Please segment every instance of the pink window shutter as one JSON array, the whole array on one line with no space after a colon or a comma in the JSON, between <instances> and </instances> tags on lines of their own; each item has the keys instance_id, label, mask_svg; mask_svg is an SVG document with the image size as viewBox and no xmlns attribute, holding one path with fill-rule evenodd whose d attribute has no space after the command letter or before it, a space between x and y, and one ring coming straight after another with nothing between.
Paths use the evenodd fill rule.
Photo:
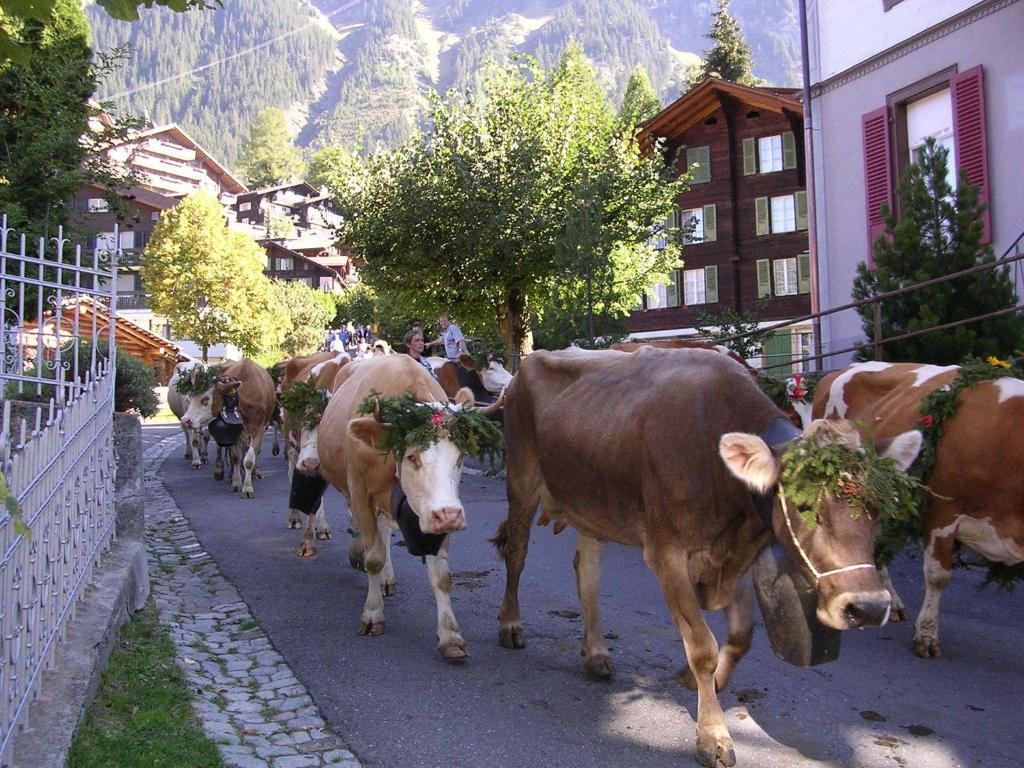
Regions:
<instances>
[{"instance_id":1,"label":"pink window shutter","mask_svg":"<svg viewBox=\"0 0 1024 768\"><path fill-rule=\"evenodd\" d=\"M958 165L958 177L965 174L969 183L979 188L979 200L986 205L990 205L985 116L983 68L979 65L955 76L952 81L953 126L956 161ZM991 243L991 220L990 211L986 210L983 216L983 244Z\"/></svg>"},{"instance_id":2,"label":"pink window shutter","mask_svg":"<svg viewBox=\"0 0 1024 768\"><path fill-rule=\"evenodd\" d=\"M885 232L885 223L879 209L884 202L891 209L893 204L890 137L888 111L885 106L862 116L863 146L865 169L865 185L868 244L867 262L870 267L874 266L873 244L878 237Z\"/></svg>"}]
</instances>

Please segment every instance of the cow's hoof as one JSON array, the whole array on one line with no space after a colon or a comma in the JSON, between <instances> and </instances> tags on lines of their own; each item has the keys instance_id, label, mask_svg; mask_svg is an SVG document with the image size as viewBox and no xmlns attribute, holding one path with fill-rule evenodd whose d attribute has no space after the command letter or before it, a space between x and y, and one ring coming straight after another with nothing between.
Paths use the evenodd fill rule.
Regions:
<instances>
[{"instance_id":1,"label":"cow's hoof","mask_svg":"<svg viewBox=\"0 0 1024 768\"><path fill-rule=\"evenodd\" d=\"M286 524L288 529L299 529L302 525L300 514L297 510L290 509Z\"/></svg>"},{"instance_id":2,"label":"cow's hoof","mask_svg":"<svg viewBox=\"0 0 1024 768\"><path fill-rule=\"evenodd\" d=\"M261 470L257 469L256 469L254 470L253 471L253 476L255 479L262 480L263 478L263 474Z\"/></svg>"},{"instance_id":3,"label":"cow's hoof","mask_svg":"<svg viewBox=\"0 0 1024 768\"><path fill-rule=\"evenodd\" d=\"M192 465L192 469L194 470L198 470L202 467L200 466L202 465L193 463Z\"/></svg>"},{"instance_id":4,"label":"cow's hoof","mask_svg":"<svg viewBox=\"0 0 1024 768\"><path fill-rule=\"evenodd\" d=\"M890 611L889 620L895 622L907 621L907 614L905 608L902 604L893 604Z\"/></svg>"},{"instance_id":5,"label":"cow's hoof","mask_svg":"<svg viewBox=\"0 0 1024 768\"><path fill-rule=\"evenodd\" d=\"M365 636L378 636L383 634L385 630L385 623L383 619L377 620L369 619L365 617L361 619L358 634Z\"/></svg>"},{"instance_id":6,"label":"cow's hoof","mask_svg":"<svg viewBox=\"0 0 1024 768\"><path fill-rule=\"evenodd\" d=\"M522 626L520 625L512 625L505 627L501 627L499 631L499 643L502 647L510 649L522 649L526 647Z\"/></svg>"},{"instance_id":7,"label":"cow's hoof","mask_svg":"<svg viewBox=\"0 0 1024 768\"><path fill-rule=\"evenodd\" d=\"M461 663L467 660L469 656L464 644L452 644L440 648L441 655L444 660L453 663Z\"/></svg>"},{"instance_id":8,"label":"cow's hoof","mask_svg":"<svg viewBox=\"0 0 1024 768\"><path fill-rule=\"evenodd\" d=\"M382 592L384 597L393 597L397 595L397 585L395 581L388 582L382 582Z\"/></svg>"},{"instance_id":9,"label":"cow's hoof","mask_svg":"<svg viewBox=\"0 0 1024 768\"><path fill-rule=\"evenodd\" d=\"M272 445L271 452L273 456L277 456L280 454L280 450L279 446L275 444L276 445Z\"/></svg>"},{"instance_id":10,"label":"cow's hoof","mask_svg":"<svg viewBox=\"0 0 1024 768\"><path fill-rule=\"evenodd\" d=\"M297 551L297 557L313 557L316 555L317 551L314 545L310 542L303 541Z\"/></svg>"},{"instance_id":11,"label":"cow's hoof","mask_svg":"<svg viewBox=\"0 0 1024 768\"><path fill-rule=\"evenodd\" d=\"M253 498L255 494L253 489L243 489L240 494L240 497L246 499Z\"/></svg>"},{"instance_id":12,"label":"cow's hoof","mask_svg":"<svg viewBox=\"0 0 1024 768\"><path fill-rule=\"evenodd\" d=\"M213 476L214 481L223 481L224 477L224 471L214 471Z\"/></svg>"},{"instance_id":13,"label":"cow's hoof","mask_svg":"<svg viewBox=\"0 0 1024 768\"><path fill-rule=\"evenodd\" d=\"M933 637L921 637L914 640L914 650L917 655L922 658L938 658L942 656L941 646L937 638Z\"/></svg>"},{"instance_id":14,"label":"cow's hoof","mask_svg":"<svg viewBox=\"0 0 1024 768\"><path fill-rule=\"evenodd\" d=\"M727 747L720 745L716 747L704 747L698 746L696 757L696 761L701 765L711 768L716 768L720 764L729 768L735 765L736 762L734 749L731 746Z\"/></svg>"},{"instance_id":15,"label":"cow's hoof","mask_svg":"<svg viewBox=\"0 0 1024 768\"><path fill-rule=\"evenodd\" d=\"M331 538L331 533L329 528L325 528L323 529L316 529L315 534L316 538L320 540L327 540Z\"/></svg>"},{"instance_id":16,"label":"cow's hoof","mask_svg":"<svg viewBox=\"0 0 1024 768\"><path fill-rule=\"evenodd\" d=\"M673 678L677 683L691 690L697 690L697 682L695 676L689 667L684 667L677 671Z\"/></svg>"},{"instance_id":17,"label":"cow's hoof","mask_svg":"<svg viewBox=\"0 0 1024 768\"><path fill-rule=\"evenodd\" d=\"M596 679L605 680L610 679L614 673L614 666L610 655L596 655L586 659L584 664L586 672L589 676Z\"/></svg>"}]
</instances>

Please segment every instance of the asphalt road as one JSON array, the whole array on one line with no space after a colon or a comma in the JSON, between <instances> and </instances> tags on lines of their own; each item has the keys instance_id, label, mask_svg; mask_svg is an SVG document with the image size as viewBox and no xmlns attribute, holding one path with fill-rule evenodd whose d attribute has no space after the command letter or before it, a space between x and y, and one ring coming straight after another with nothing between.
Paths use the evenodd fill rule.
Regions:
<instances>
[{"instance_id":1,"label":"asphalt road","mask_svg":"<svg viewBox=\"0 0 1024 768\"><path fill-rule=\"evenodd\" d=\"M295 557L301 533L286 529L287 485L284 459L270 457L268 440L254 500L242 500L211 478L209 467L194 473L176 452L162 465L161 476L192 522L201 541L242 594L276 646L309 689L326 718L366 765L375 768L562 768L590 766L662 768L691 765L695 738L696 694L672 682L672 674L684 664L683 648L654 580L636 550L614 545L607 547L601 588L603 614L617 671L613 682L597 683L584 677L579 649L582 632L572 564L575 541L571 529L555 537L549 528L535 528L520 591L528 648L514 652L498 647L496 618L504 588L504 567L487 541L506 512L501 481L466 475L461 488L470 527L455 537L451 552L454 607L472 658L463 666L446 665L435 650L435 607L423 565L399 547L393 548L399 595L386 600L386 633L376 639L355 634L366 592L366 576L350 569L346 556L348 520L340 494L328 491L329 516L335 535L312 560ZM741 766L901 766L1010 768L1024 764L1024 593L979 592L980 573L958 570L943 600L940 632L945 658L925 662L911 652L912 622L844 634L840 660L811 669L794 668L774 658L759 625L753 647L720 697ZM896 562L892 575L910 610L916 614L922 592L919 561L906 556ZM147 441L174 432L167 428L146 428ZM711 625L722 639L725 623L715 615Z\"/></svg>"}]
</instances>

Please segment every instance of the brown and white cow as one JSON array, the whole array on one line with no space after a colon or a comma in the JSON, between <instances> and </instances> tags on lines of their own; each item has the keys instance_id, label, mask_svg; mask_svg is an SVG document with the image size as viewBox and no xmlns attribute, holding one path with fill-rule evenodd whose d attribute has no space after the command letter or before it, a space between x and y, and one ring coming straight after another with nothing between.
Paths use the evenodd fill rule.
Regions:
<instances>
[{"instance_id":1,"label":"brown and white cow","mask_svg":"<svg viewBox=\"0 0 1024 768\"><path fill-rule=\"evenodd\" d=\"M187 397L178 392L176 385L178 381L189 377L193 370L205 368L200 361L187 361L178 363L175 367L168 384L167 394L169 407L173 414L180 420L184 415L187 408ZM184 459L192 463L193 469L198 469L200 465L208 463L208 450L209 434L203 434L202 430L193 430L182 425L185 441Z\"/></svg>"},{"instance_id":2,"label":"brown and white cow","mask_svg":"<svg viewBox=\"0 0 1024 768\"><path fill-rule=\"evenodd\" d=\"M187 409L181 420L183 426L190 429L204 429L221 413L225 392L237 391L243 426L242 437L229 450L232 465L231 491L241 491L241 498L254 497L253 476L259 477L258 460L265 431L272 418L277 404L273 381L266 370L249 359L222 365L218 379L207 391L189 396ZM215 464L215 480L218 471Z\"/></svg>"},{"instance_id":3,"label":"brown and white cow","mask_svg":"<svg viewBox=\"0 0 1024 768\"><path fill-rule=\"evenodd\" d=\"M875 521L830 497L821 510L821 523L811 530L790 506L788 514L776 498L770 526L756 511L751 492L772 492L781 473L780 459L761 435L799 435L740 365L718 352L696 349L661 349L646 347L635 352L570 350L537 352L526 358L506 394L504 418L509 512L494 541L506 562L507 586L500 614L499 642L508 649L525 647L517 590L538 503L546 515L578 530L575 569L585 629L582 650L586 671L599 678L612 675L612 664L599 617L598 592L601 552L608 541L642 548L644 560L656 576L681 634L697 692L697 758L703 765L735 764L733 746L717 696L750 644L753 624L750 580L743 577L774 534L817 589L817 617L828 626L841 629L884 623L890 602L871 561ZM810 428L819 440L840 441L859 449L859 437L852 425L820 421ZM893 441L887 451L905 466L917 455L921 434L912 432ZM701 609L724 609L728 620L728 641L720 651Z\"/></svg>"},{"instance_id":4,"label":"brown and white cow","mask_svg":"<svg viewBox=\"0 0 1024 768\"><path fill-rule=\"evenodd\" d=\"M385 397L408 394L424 404L448 404L448 398L434 379L407 354L366 358L342 370L343 381L334 392L320 423L318 440L321 475L346 497L363 544L365 568L368 576L368 591L359 627L360 635L379 635L385 630L382 583L392 522L390 507L392 491L399 484L424 533L448 534L466 527L466 516L459 494L463 455L446 436L421 451L408 451L399 463L391 453L383 455L376 444L385 427L372 416L359 416L358 407L374 391ZM437 603L437 635L440 654L451 661L467 658L465 643L451 607L448 555L450 536L446 536L436 556L426 556L427 573ZM472 404L472 394L465 389L456 396L457 405Z\"/></svg>"},{"instance_id":5,"label":"brown and white cow","mask_svg":"<svg viewBox=\"0 0 1024 768\"><path fill-rule=\"evenodd\" d=\"M980 383L961 392L957 413L944 422L931 476L922 479L931 490L922 518L923 528L925 595L916 623L914 650L922 658L941 656L938 609L941 596L951 577L954 541L962 541L991 561L1012 564L1024 561L1024 440L1016 429L1024 420L1024 381L1008 377ZM928 395L959 377L959 367L901 363L866 362L827 375L815 388L814 415L855 421L863 431L882 439L919 425L921 401ZM894 618L905 619L904 606L889 581L894 607Z\"/></svg>"},{"instance_id":6,"label":"brown and white cow","mask_svg":"<svg viewBox=\"0 0 1024 768\"><path fill-rule=\"evenodd\" d=\"M288 442L297 448L289 457L288 470L289 482L293 481L295 471L311 474L318 474L317 428L307 429L296 415L286 413L285 422L289 424ZM317 355L296 375L296 381L307 381L316 388L333 391L333 383L337 372L352 361L348 352L331 353L328 359L319 359ZM321 497L316 514L307 515L307 523L302 542L297 553L299 557L311 557L316 555L315 539L328 539L332 536ZM289 508L288 528L298 528L303 514L301 510Z\"/></svg>"},{"instance_id":7,"label":"brown and white cow","mask_svg":"<svg viewBox=\"0 0 1024 768\"><path fill-rule=\"evenodd\" d=\"M512 379L512 374L498 361L489 361L486 369L478 370L472 357L468 355L460 355L460 362L467 373L464 380L478 403L487 403L492 401ZM427 357L427 361L432 367L440 385L450 399L453 399L461 387L458 376L459 363L439 357Z\"/></svg>"}]
</instances>

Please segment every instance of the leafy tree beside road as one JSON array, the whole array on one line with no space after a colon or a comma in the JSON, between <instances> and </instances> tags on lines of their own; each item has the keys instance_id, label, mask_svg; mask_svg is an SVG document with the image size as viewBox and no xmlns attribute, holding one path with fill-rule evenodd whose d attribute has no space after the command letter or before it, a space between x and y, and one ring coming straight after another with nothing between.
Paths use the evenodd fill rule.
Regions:
<instances>
[{"instance_id":1,"label":"leafy tree beside road","mask_svg":"<svg viewBox=\"0 0 1024 768\"><path fill-rule=\"evenodd\" d=\"M249 235L228 229L217 199L204 192L196 192L162 215L145 250L141 275L155 312L168 318L176 337L191 339L202 349L204 360L210 347L221 342L234 344L249 356L256 356L262 348L279 344L284 335L286 319L273 300L271 283L263 274L265 253Z\"/></svg>"}]
</instances>

